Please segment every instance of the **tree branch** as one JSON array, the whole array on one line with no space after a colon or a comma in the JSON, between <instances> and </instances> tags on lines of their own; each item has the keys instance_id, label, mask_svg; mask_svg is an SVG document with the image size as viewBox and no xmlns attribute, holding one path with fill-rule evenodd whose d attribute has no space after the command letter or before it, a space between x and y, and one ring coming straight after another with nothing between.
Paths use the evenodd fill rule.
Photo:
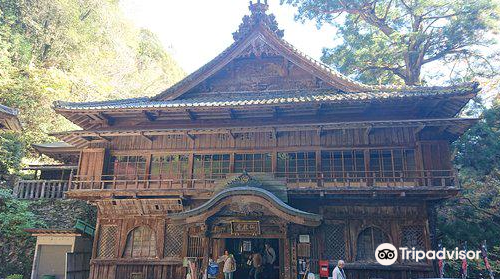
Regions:
<instances>
[{"instance_id":1,"label":"tree branch","mask_svg":"<svg viewBox=\"0 0 500 279\"><path fill-rule=\"evenodd\" d=\"M393 0L390 0L387 6L383 17L381 18L385 21L386 20L390 9L392 5Z\"/></svg>"},{"instance_id":2,"label":"tree branch","mask_svg":"<svg viewBox=\"0 0 500 279\"><path fill-rule=\"evenodd\" d=\"M407 78L403 70L399 67L381 66L369 65L369 66L359 69L360 73L363 73L367 71L374 70L378 70L389 71L398 76L404 80Z\"/></svg>"},{"instance_id":3,"label":"tree branch","mask_svg":"<svg viewBox=\"0 0 500 279\"><path fill-rule=\"evenodd\" d=\"M472 207L478 211L482 212L496 219L500 220L500 215L490 212L489 211L479 207L472 202L469 198L463 197L463 199L467 201Z\"/></svg>"}]
</instances>

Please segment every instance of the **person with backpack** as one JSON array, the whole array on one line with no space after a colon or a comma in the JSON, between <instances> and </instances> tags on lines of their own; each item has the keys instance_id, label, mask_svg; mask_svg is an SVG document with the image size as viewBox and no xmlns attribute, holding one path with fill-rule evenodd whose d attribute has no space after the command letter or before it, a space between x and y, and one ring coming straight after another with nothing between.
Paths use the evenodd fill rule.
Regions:
<instances>
[{"instance_id":1,"label":"person with backpack","mask_svg":"<svg viewBox=\"0 0 500 279\"><path fill-rule=\"evenodd\" d=\"M217 278L217 274L219 273L219 268L218 264L214 261L212 255L209 256L209 261L207 269L207 277L205 277L209 279L213 279Z\"/></svg>"},{"instance_id":2,"label":"person with backpack","mask_svg":"<svg viewBox=\"0 0 500 279\"><path fill-rule=\"evenodd\" d=\"M224 263L223 267L224 279L233 279L233 275L236 270L236 262L233 255L228 252L226 249L223 256L219 258L218 263L224 262L222 263Z\"/></svg>"}]
</instances>

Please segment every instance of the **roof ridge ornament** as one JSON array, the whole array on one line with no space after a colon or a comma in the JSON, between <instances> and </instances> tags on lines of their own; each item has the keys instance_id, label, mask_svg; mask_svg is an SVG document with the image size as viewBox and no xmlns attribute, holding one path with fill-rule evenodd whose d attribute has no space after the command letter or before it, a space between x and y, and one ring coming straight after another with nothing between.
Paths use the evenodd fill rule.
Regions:
<instances>
[{"instance_id":1,"label":"roof ridge ornament","mask_svg":"<svg viewBox=\"0 0 500 279\"><path fill-rule=\"evenodd\" d=\"M233 33L233 38L236 42L244 38L252 32L257 26L262 25L268 28L280 38L283 38L284 34L284 30L280 30L278 27L278 24L274 15L266 13L269 7L267 0L257 0L257 2L250 1L249 9L252 13L249 15L245 15L239 27L238 31Z\"/></svg>"}]
</instances>

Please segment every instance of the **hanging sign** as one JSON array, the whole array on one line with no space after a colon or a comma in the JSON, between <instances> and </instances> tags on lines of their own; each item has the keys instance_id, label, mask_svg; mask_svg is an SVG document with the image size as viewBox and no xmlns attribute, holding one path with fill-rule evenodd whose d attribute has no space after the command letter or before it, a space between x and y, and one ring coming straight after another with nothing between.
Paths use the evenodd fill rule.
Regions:
<instances>
[{"instance_id":1,"label":"hanging sign","mask_svg":"<svg viewBox=\"0 0 500 279\"><path fill-rule=\"evenodd\" d=\"M249 235L253 236L260 235L261 231L260 230L260 222L258 221L232 221L231 224L231 234L234 235Z\"/></svg>"}]
</instances>

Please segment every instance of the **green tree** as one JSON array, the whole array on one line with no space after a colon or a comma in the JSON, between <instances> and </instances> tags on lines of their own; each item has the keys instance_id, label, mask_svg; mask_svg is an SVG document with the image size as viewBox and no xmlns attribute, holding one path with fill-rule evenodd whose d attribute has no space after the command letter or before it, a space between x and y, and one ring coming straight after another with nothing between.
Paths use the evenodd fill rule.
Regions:
<instances>
[{"instance_id":1,"label":"green tree","mask_svg":"<svg viewBox=\"0 0 500 279\"><path fill-rule=\"evenodd\" d=\"M494 58L484 49L494 44L492 33L497 31L499 8L497 0L459 0L455 1L439 0L280 0L299 8L297 18L302 20L309 19L316 20L319 26L326 23L336 25L341 42L336 48L324 49L322 60L326 63L333 65L345 74L351 75L364 82L381 84L392 83L403 83L409 85L417 85L422 83L422 67L428 63L437 62L452 67L452 79L468 77L472 74L476 76L480 74L492 74L496 71L489 61Z\"/></svg>"},{"instance_id":2,"label":"green tree","mask_svg":"<svg viewBox=\"0 0 500 279\"><path fill-rule=\"evenodd\" d=\"M24 155L24 145L18 134L11 132L0 132L0 177L10 174L14 172L20 168L21 162Z\"/></svg>"},{"instance_id":3,"label":"green tree","mask_svg":"<svg viewBox=\"0 0 500 279\"><path fill-rule=\"evenodd\" d=\"M455 153L455 165L458 169L462 188L461 195L447 202L439 211L439 232L445 247L460 247L466 240L470 249L478 249L485 239L489 247L489 256L492 266L497 274L500 273L500 241L498 237L500 229L500 108L497 104L489 109L483 109L482 120L468 131L458 140L454 143ZM472 276L479 277L480 272L485 273L485 265L480 261L473 261L470 269ZM458 276L460 262L449 262L450 266L446 270L448 276Z\"/></svg>"},{"instance_id":4,"label":"green tree","mask_svg":"<svg viewBox=\"0 0 500 279\"><path fill-rule=\"evenodd\" d=\"M10 190L0 189L0 261L2 264L0 267L0 278L15 273L24 273L25 277L29 275L31 268L30 268L33 257L34 244L33 237L28 233L24 231L25 229L43 226L44 224L36 218L34 214L29 210L29 201L23 201L12 198Z\"/></svg>"},{"instance_id":5,"label":"green tree","mask_svg":"<svg viewBox=\"0 0 500 279\"><path fill-rule=\"evenodd\" d=\"M184 73L173 59L162 47L156 36L150 32L133 26L121 13L118 2L113 0L5 0L0 2L0 103L20 109L20 117L24 126L23 137L28 147L35 142L53 141L47 135L48 133L77 128L53 112L51 106L55 100L78 101L94 101L152 95L171 85L183 77Z\"/></svg>"}]
</instances>

